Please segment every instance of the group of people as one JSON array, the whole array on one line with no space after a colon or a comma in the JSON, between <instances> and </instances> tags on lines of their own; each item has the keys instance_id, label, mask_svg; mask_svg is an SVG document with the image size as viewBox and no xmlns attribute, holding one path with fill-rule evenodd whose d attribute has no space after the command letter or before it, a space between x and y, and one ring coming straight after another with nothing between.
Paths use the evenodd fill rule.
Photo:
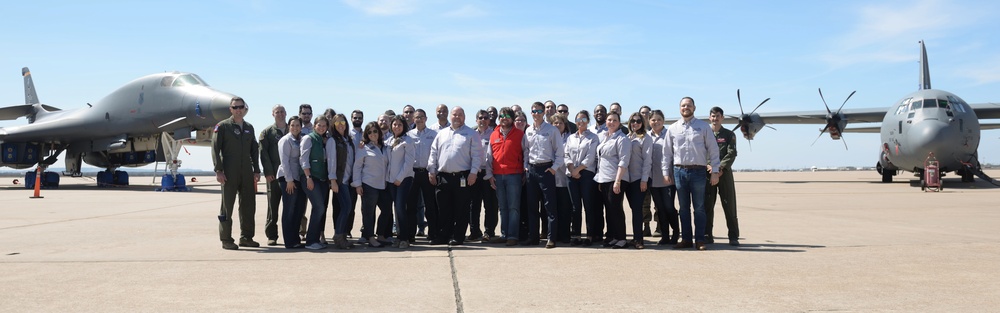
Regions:
<instances>
[{"instance_id":1,"label":"group of people","mask_svg":"<svg viewBox=\"0 0 1000 313\"><path fill-rule=\"evenodd\" d=\"M467 127L465 109L441 104L435 108L437 120L429 125L426 111L406 105L399 116L391 109L365 125L363 112L355 109L348 117L329 109L314 118L312 107L304 103L290 119L281 104L271 108L275 123L262 131L257 141L253 127L244 120L248 107L242 98L233 98L230 107L232 117L219 123L214 130L212 155L218 182L223 186L219 236L224 249L254 246L254 189L262 169L267 184L268 212L264 230L270 246L278 245L279 231L285 248L325 249L329 233L336 249L351 249L356 204L360 198L361 228L357 243L375 247L389 246L406 249L423 235L431 245L460 245L470 241L508 245L539 245L545 235L545 247L602 245L606 247L645 249L645 237L659 235L658 245L704 250L711 243L715 198L719 194L727 221L729 245L740 245L735 194L731 167L736 155L735 133L722 127L723 109L713 106L708 122L694 118L694 100L688 96L680 100L681 119L667 126L663 112L644 106L623 121L620 104L597 105L592 112L582 110L572 116L565 104L534 102L526 113L518 105L475 111L476 122ZM240 243L232 238L232 216L237 195L240 199ZM623 202L627 199L631 212L632 239L628 238ZM656 233L651 233L650 220L657 220ZM327 215L333 227L327 231Z\"/></svg>"}]
</instances>

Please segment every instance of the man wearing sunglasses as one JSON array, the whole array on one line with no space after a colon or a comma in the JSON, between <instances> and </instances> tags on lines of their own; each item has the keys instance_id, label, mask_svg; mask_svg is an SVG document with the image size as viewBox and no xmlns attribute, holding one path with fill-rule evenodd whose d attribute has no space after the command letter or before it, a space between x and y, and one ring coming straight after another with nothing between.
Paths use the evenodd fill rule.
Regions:
<instances>
[{"instance_id":1,"label":"man wearing sunglasses","mask_svg":"<svg viewBox=\"0 0 1000 313\"><path fill-rule=\"evenodd\" d=\"M254 188L260 177L259 154L259 148L252 125L244 120L248 108L243 98L235 97L231 100L230 107L231 117L220 122L215 126L212 139L212 157L217 180L222 186L222 202L220 216L219 232L223 249L236 250L239 246L248 247L259 247L259 243L253 241L254 232L255 196ZM239 215L240 221L240 240L238 246L232 236L232 216L237 195L240 197Z\"/></svg>"},{"instance_id":2,"label":"man wearing sunglasses","mask_svg":"<svg viewBox=\"0 0 1000 313\"><path fill-rule=\"evenodd\" d=\"M526 211L528 223L527 245L537 245L539 241L539 211L533 207L541 200L547 217L547 241L546 248L554 248L558 229L557 216L555 175L557 171L564 162L563 140L558 130L552 125L544 121L545 106L540 102L534 102L531 107L531 115L534 123L528 127L525 133L527 140L528 159L525 164L527 171L527 197L529 206Z\"/></svg>"},{"instance_id":3,"label":"man wearing sunglasses","mask_svg":"<svg viewBox=\"0 0 1000 313\"><path fill-rule=\"evenodd\" d=\"M299 112L298 114L300 118L302 123L302 127L301 134L303 136L310 134L313 129L312 119L313 121L313 112L312 108L310 104L301 104L299 107Z\"/></svg>"},{"instance_id":4,"label":"man wearing sunglasses","mask_svg":"<svg viewBox=\"0 0 1000 313\"><path fill-rule=\"evenodd\" d=\"M561 114L567 117L568 121L569 119L570 121L569 108L566 104L558 104L556 112L557 114ZM576 124L571 122L566 125L569 129L569 134L573 134L577 132L577 128Z\"/></svg>"}]
</instances>

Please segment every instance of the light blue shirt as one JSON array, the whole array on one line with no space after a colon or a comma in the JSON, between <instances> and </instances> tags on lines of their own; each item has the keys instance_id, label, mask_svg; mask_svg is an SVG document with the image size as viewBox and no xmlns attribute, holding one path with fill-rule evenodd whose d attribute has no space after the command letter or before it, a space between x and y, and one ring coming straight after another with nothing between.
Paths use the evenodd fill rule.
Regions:
<instances>
[{"instance_id":1,"label":"light blue shirt","mask_svg":"<svg viewBox=\"0 0 1000 313\"><path fill-rule=\"evenodd\" d=\"M415 161L413 165L414 168L422 168L426 169L430 152L430 148L433 141L437 134L437 131L426 127L421 132L416 129L412 129L407 132L407 136L411 138L411 140L415 147Z\"/></svg>"},{"instance_id":2,"label":"light blue shirt","mask_svg":"<svg viewBox=\"0 0 1000 313\"><path fill-rule=\"evenodd\" d=\"M582 165L586 166L585 170L596 173L597 169L596 163L597 159L596 154L600 140L597 135L589 130L585 130L583 134L576 133L570 134L567 138L565 146L565 162L567 166L567 173L571 173L572 169Z\"/></svg>"},{"instance_id":3,"label":"light blue shirt","mask_svg":"<svg viewBox=\"0 0 1000 313\"><path fill-rule=\"evenodd\" d=\"M567 172L567 168L565 162L555 163L558 168L555 175L555 187L568 187L569 177ZM563 142L565 142L570 134L566 133L561 135ZM563 153L564 157L565 160L565 153Z\"/></svg>"},{"instance_id":4,"label":"light blue shirt","mask_svg":"<svg viewBox=\"0 0 1000 313\"><path fill-rule=\"evenodd\" d=\"M563 137L555 126L545 122L542 122L539 128L531 125L525 130L525 137L527 138L528 146L523 148L528 150L528 158L524 167L527 168L532 164L539 164L549 162L553 163L550 168L557 171L564 162L564 156Z\"/></svg>"},{"instance_id":5,"label":"light blue shirt","mask_svg":"<svg viewBox=\"0 0 1000 313\"><path fill-rule=\"evenodd\" d=\"M439 131L432 144L428 160L428 170L430 174L437 174L438 172L453 173L463 171L478 172L484 159L479 134L474 130L464 125L457 129L450 127Z\"/></svg>"},{"instance_id":6,"label":"light blue shirt","mask_svg":"<svg viewBox=\"0 0 1000 313\"><path fill-rule=\"evenodd\" d=\"M299 140L294 138L293 134L289 133L281 137L278 142L280 163L276 173L276 178L284 177L286 182L299 181L301 169L300 160L300 144Z\"/></svg>"},{"instance_id":7,"label":"light blue shirt","mask_svg":"<svg viewBox=\"0 0 1000 313\"><path fill-rule=\"evenodd\" d=\"M678 120L667 129L667 144L663 149L664 158L663 171L667 171L667 167L674 165L698 165L705 166L709 164L712 166L712 173L718 173L720 162L718 144L710 125L706 122L692 117L690 121Z\"/></svg>"},{"instance_id":8,"label":"light blue shirt","mask_svg":"<svg viewBox=\"0 0 1000 313\"><path fill-rule=\"evenodd\" d=\"M490 157L492 154L492 150L490 146L490 139L494 129L487 126L485 131L480 132L477 127L476 132L480 137L480 141L482 146L483 154L483 160L480 170L485 171L483 179L489 179L493 177L492 170L492 158Z\"/></svg>"},{"instance_id":9,"label":"light blue shirt","mask_svg":"<svg viewBox=\"0 0 1000 313\"><path fill-rule=\"evenodd\" d=\"M598 171L596 172L595 181L599 183L605 183L614 182L619 168L624 168L626 171L621 178L624 181L629 181L627 169L631 155L631 141L620 129L612 134L605 132L603 136L598 137L603 139L597 149L598 159Z\"/></svg>"},{"instance_id":10,"label":"light blue shirt","mask_svg":"<svg viewBox=\"0 0 1000 313\"><path fill-rule=\"evenodd\" d=\"M658 133L650 131L650 134L653 144L651 151L651 161L652 159L650 177L652 181L650 186L656 188L666 187L669 186L663 183L664 173L672 178L673 170L672 166L668 167L665 173L663 168L664 160L663 148L666 143L666 136L667 128L665 127Z\"/></svg>"},{"instance_id":11,"label":"light blue shirt","mask_svg":"<svg viewBox=\"0 0 1000 313\"><path fill-rule=\"evenodd\" d=\"M359 187L365 184L376 189L383 190L385 187L388 158L383 152L382 148L380 148L373 143L369 143L358 149L355 154L355 161L353 169L353 179L351 185L354 187Z\"/></svg>"},{"instance_id":12,"label":"light blue shirt","mask_svg":"<svg viewBox=\"0 0 1000 313\"><path fill-rule=\"evenodd\" d=\"M394 147L393 143L397 140L393 138L386 140L385 148L388 155L388 172L385 178L385 182L392 183L397 181L401 181L406 178L414 176L413 166L415 159L415 147L409 136L401 136L401 140Z\"/></svg>"},{"instance_id":13,"label":"light blue shirt","mask_svg":"<svg viewBox=\"0 0 1000 313\"><path fill-rule=\"evenodd\" d=\"M633 134L629 135L631 143L631 154L628 169L629 182L643 181L647 181L650 177L652 162L651 152L653 144L652 140L648 134L644 135L641 139Z\"/></svg>"}]
</instances>

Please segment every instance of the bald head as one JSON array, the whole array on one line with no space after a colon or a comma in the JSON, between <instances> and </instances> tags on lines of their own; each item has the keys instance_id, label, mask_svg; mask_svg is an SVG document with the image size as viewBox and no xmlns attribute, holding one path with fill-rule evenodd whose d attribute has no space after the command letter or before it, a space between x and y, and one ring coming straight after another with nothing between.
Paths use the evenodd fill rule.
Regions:
<instances>
[{"instance_id":1,"label":"bald head","mask_svg":"<svg viewBox=\"0 0 1000 313\"><path fill-rule=\"evenodd\" d=\"M465 117L465 112L463 108L457 105L451 112L450 119L452 128L457 129L464 126L466 115Z\"/></svg>"}]
</instances>

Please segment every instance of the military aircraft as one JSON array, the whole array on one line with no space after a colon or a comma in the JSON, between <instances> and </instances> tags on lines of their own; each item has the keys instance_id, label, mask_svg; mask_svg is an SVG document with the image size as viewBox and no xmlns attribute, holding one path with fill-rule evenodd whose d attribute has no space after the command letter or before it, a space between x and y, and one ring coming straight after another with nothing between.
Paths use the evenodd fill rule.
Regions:
<instances>
[{"instance_id":1,"label":"military aircraft","mask_svg":"<svg viewBox=\"0 0 1000 313\"><path fill-rule=\"evenodd\" d=\"M892 182L893 177L900 171L914 172L924 185L924 168L929 156L933 154L939 163L940 173L955 172L961 176L963 182L972 182L977 175L993 183L991 179L982 172L977 151L980 141L980 130L1000 128L1000 123L980 123L979 119L1000 119L1000 103L985 103L969 104L956 95L946 91L931 88L928 62L924 42L920 41L921 57L920 89L904 96L890 107L879 109L843 109L843 104L835 111L829 109L820 89L819 94L826 107L826 111L814 111L775 113L756 113L756 108L749 113L744 113L740 102L741 116L728 116L724 122L735 122L745 138L751 140L767 124L816 124L825 125L820 130L820 138L826 132L834 140L843 140L842 133L881 133L880 153L875 168L882 176L882 182ZM847 127L848 122L882 123L878 126Z\"/></svg>"},{"instance_id":2,"label":"military aircraft","mask_svg":"<svg viewBox=\"0 0 1000 313\"><path fill-rule=\"evenodd\" d=\"M213 125L230 116L229 103L235 95L212 88L194 73L171 72L148 75L131 81L98 101L76 110L62 110L39 101L29 69L22 68L25 92L25 104L0 108L0 120L12 120L27 117L27 125L0 128L0 145L3 151L0 166L22 169L38 165L44 169L55 162L60 154L65 151L65 170L62 175L81 177L81 162L105 169L97 177L98 186L128 185L127 172L115 170L121 167L137 167L156 162L166 162L171 175L175 178L181 162L176 158L183 145L210 145ZM58 174L52 175L58 181Z\"/></svg>"}]
</instances>

